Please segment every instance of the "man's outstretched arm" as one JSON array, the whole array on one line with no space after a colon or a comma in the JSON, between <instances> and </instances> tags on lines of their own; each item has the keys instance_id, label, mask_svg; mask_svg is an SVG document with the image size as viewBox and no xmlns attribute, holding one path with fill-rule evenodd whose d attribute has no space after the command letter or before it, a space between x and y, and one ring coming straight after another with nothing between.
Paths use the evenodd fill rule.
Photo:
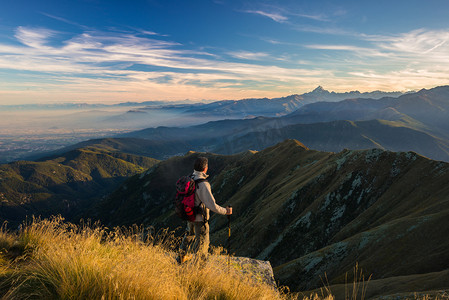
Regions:
<instances>
[{"instance_id":1,"label":"man's outstretched arm","mask_svg":"<svg viewBox=\"0 0 449 300\"><path fill-rule=\"evenodd\" d=\"M211 188L209 183L208 182L204 182L200 184L202 185L198 190L200 199L206 207L207 208L214 212L222 215L231 214L232 214L232 208L229 209L227 208L222 207L217 204L215 199L211 191Z\"/></svg>"}]
</instances>

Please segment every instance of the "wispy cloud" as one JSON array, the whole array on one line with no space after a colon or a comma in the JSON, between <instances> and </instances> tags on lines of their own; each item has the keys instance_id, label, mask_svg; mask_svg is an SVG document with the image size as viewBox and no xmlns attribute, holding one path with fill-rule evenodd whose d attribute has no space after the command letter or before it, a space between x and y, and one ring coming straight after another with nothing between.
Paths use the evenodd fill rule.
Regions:
<instances>
[{"instance_id":1,"label":"wispy cloud","mask_svg":"<svg viewBox=\"0 0 449 300\"><path fill-rule=\"evenodd\" d=\"M367 35L361 34L352 36L359 38L358 44L364 44L364 46L344 44L314 44L306 45L305 48L334 52L346 52L345 59L342 63L328 59L329 67L333 68L332 64L339 65L336 69L341 67L341 63L350 65L353 70L347 72L347 83L352 82L365 83L367 87L395 87L400 90L413 89L420 87L429 87L449 83L449 30L433 30L419 29L404 33L392 35Z\"/></svg>"},{"instance_id":2,"label":"wispy cloud","mask_svg":"<svg viewBox=\"0 0 449 300\"><path fill-rule=\"evenodd\" d=\"M313 49L328 50L356 52L358 55L369 56L386 56L392 59L405 59L415 58L422 63L437 60L441 60L442 64L449 63L449 29L436 31L422 29L418 29L410 32L394 35L387 36L358 34L353 36L358 38L365 43L369 43L368 47L363 47L351 45L339 45L317 44L306 45L305 47Z\"/></svg>"},{"instance_id":3,"label":"wispy cloud","mask_svg":"<svg viewBox=\"0 0 449 300\"><path fill-rule=\"evenodd\" d=\"M334 10L307 11L302 5L294 5L286 6L267 4L260 4L258 8L256 9L241 11L247 13L258 14L270 18L275 21L287 25L286 29L292 29L300 32L315 33L328 35L351 36L356 35L357 33L341 27L337 25L337 20L348 13L347 11L339 7L334 7Z\"/></svg>"},{"instance_id":4,"label":"wispy cloud","mask_svg":"<svg viewBox=\"0 0 449 300\"><path fill-rule=\"evenodd\" d=\"M21 26L17 28L15 35L18 41L19 41L25 45L34 48L49 48L45 45L52 36L56 35L56 31L51 30L43 28L29 28Z\"/></svg>"},{"instance_id":5,"label":"wispy cloud","mask_svg":"<svg viewBox=\"0 0 449 300\"><path fill-rule=\"evenodd\" d=\"M239 51L237 52L228 52L227 54L233 57L246 60L259 60L265 58L266 58L270 55L268 53L260 52L253 52L243 51Z\"/></svg>"},{"instance_id":6,"label":"wispy cloud","mask_svg":"<svg viewBox=\"0 0 449 300\"><path fill-rule=\"evenodd\" d=\"M378 38L373 40L379 43L379 46L388 50L417 55L426 55L431 54L445 55L449 57L449 30L440 30L438 31L419 29L398 36Z\"/></svg>"},{"instance_id":7,"label":"wispy cloud","mask_svg":"<svg viewBox=\"0 0 449 300\"><path fill-rule=\"evenodd\" d=\"M257 14L270 18L275 21L281 23L287 23L295 24L295 19L306 19L321 22L330 22L331 18L326 14L322 12L316 13L307 13L300 7L296 5L291 7L283 6L268 4L261 4L258 9L247 10L243 12ZM341 9L333 13L334 16L341 15Z\"/></svg>"},{"instance_id":8,"label":"wispy cloud","mask_svg":"<svg viewBox=\"0 0 449 300\"><path fill-rule=\"evenodd\" d=\"M86 30L88 29L88 27L62 17L53 15L48 13L42 12L41 13L41 14L48 17L53 19L67 24L73 25L75 26L83 29Z\"/></svg>"},{"instance_id":9,"label":"wispy cloud","mask_svg":"<svg viewBox=\"0 0 449 300\"><path fill-rule=\"evenodd\" d=\"M354 44L302 44L272 40L273 45L285 45L298 49L298 54L287 56L261 51L225 50L213 51L207 48L194 49L156 34L144 34L139 30L118 33L87 30L61 41L60 38L68 35L50 29L21 26L17 28L14 36L20 44L10 44L0 43L0 89L3 99L16 99L20 97L51 97L68 100L108 99L112 101L122 101L128 99L183 99L226 98L233 99L241 97L276 96L292 91L297 87L311 89L319 85L338 91L362 86L365 90L376 89L394 90L421 87L429 87L449 81L449 31L433 31L421 29L401 34L386 36L352 35ZM319 53L312 56L300 56L303 49ZM15 81L10 80L10 76L15 76Z\"/></svg>"},{"instance_id":10,"label":"wispy cloud","mask_svg":"<svg viewBox=\"0 0 449 300\"><path fill-rule=\"evenodd\" d=\"M161 35L157 33L152 31L145 30L141 30L141 33L147 35Z\"/></svg>"},{"instance_id":11,"label":"wispy cloud","mask_svg":"<svg viewBox=\"0 0 449 300\"><path fill-rule=\"evenodd\" d=\"M333 25L329 26L318 26L299 24L291 24L291 28L297 31L301 32L305 32L323 34L329 35L344 36L354 36L358 34L347 30Z\"/></svg>"},{"instance_id":12,"label":"wispy cloud","mask_svg":"<svg viewBox=\"0 0 449 300\"><path fill-rule=\"evenodd\" d=\"M321 22L331 22L331 19L327 15L323 14L311 14L297 13L288 9L280 7L274 7L270 10L263 10L265 9L257 10L249 10L243 11L247 13L256 14L267 17L278 23L283 23L288 24L295 27L300 28L302 27L301 22L295 21L295 19L306 19ZM308 25L305 27L316 28Z\"/></svg>"},{"instance_id":13,"label":"wispy cloud","mask_svg":"<svg viewBox=\"0 0 449 300\"><path fill-rule=\"evenodd\" d=\"M259 10L247 10L244 12L248 13L255 14L270 18L271 19L276 22L281 23L283 23L287 21L288 19L289 18L285 16L278 12L271 12Z\"/></svg>"},{"instance_id":14,"label":"wispy cloud","mask_svg":"<svg viewBox=\"0 0 449 300\"><path fill-rule=\"evenodd\" d=\"M292 13L292 15L297 16L303 18L309 19L317 21L326 22L330 22L330 21L329 17L323 14L315 14L317 15L309 14L303 14L297 13L299 14Z\"/></svg>"},{"instance_id":15,"label":"wispy cloud","mask_svg":"<svg viewBox=\"0 0 449 300\"><path fill-rule=\"evenodd\" d=\"M385 53L377 49L373 48L356 46L352 45L326 45L313 44L309 45L305 45L306 48L320 50L325 50L344 51L353 52L359 54L357 55L366 56L378 56L383 57L388 56L388 53Z\"/></svg>"},{"instance_id":16,"label":"wispy cloud","mask_svg":"<svg viewBox=\"0 0 449 300\"><path fill-rule=\"evenodd\" d=\"M22 45L14 45L0 44L0 78L4 70L14 70L19 82L26 86L39 86L48 90L58 90L66 96L71 94L88 93L92 94L105 93L110 97L113 91L128 90L130 95L142 94L146 95L151 91L152 97L172 95L178 99L182 96L182 92L191 94L183 97L207 97L212 98L212 94L236 94L236 87L240 88L239 95L252 96L263 91L265 87L289 88L291 82L300 82L302 78L327 76L329 72L324 70L310 70L303 68L286 68L275 65L276 59L263 52L235 51L224 52L221 56L202 50L192 50L176 42L159 39L157 35L142 36L140 32L130 33L108 33L96 31L86 31L63 41L53 44L48 41L56 36L60 37L57 32L43 28L18 27L15 36ZM223 54L246 61L236 62L224 60ZM0 88L8 88L6 83L0 84ZM272 95L278 95L279 91L272 91ZM260 59L264 60L263 64L257 63ZM33 92L40 91L33 88ZM264 96L270 96L269 92Z\"/></svg>"}]
</instances>

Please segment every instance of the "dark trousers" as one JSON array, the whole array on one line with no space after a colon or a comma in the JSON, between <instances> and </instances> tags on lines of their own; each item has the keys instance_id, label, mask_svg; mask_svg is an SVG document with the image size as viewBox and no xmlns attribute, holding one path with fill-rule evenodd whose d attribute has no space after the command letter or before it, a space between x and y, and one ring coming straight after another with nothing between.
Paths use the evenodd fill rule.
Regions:
<instances>
[{"instance_id":1,"label":"dark trousers","mask_svg":"<svg viewBox=\"0 0 449 300\"><path fill-rule=\"evenodd\" d=\"M187 228L180 247L181 253L185 254L190 253L203 255L207 255L209 246L209 224L201 222L187 222Z\"/></svg>"}]
</instances>

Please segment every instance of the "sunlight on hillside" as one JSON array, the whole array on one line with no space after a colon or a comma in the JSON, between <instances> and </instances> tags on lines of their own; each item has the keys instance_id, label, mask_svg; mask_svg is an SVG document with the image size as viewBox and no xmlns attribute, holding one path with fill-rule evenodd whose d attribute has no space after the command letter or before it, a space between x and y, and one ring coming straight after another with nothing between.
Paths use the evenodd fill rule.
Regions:
<instances>
[{"instance_id":1,"label":"sunlight on hillside","mask_svg":"<svg viewBox=\"0 0 449 300\"><path fill-rule=\"evenodd\" d=\"M0 233L0 292L3 299L22 299L30 297L40 299L258 299L303 299L303 298L254 280L249 276L227 267L226 260L209 259L209 263L190 263L180 266L176 263L174 248L176 241L169 233L158 234L156 237L149 235L143 243L143 230L138 228L108 230L99 226L78 226L63 222L63 218L54 218L50 220L35 221L26 227L19 233L10 233L3 229ZM317 295L313 299L321 299Z\"/></svg>"}]
</instances>

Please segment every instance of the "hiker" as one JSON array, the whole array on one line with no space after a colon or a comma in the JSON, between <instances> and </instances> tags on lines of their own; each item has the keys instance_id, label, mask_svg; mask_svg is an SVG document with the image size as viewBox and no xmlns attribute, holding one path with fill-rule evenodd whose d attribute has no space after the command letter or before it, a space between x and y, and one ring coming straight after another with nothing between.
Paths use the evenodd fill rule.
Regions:
<instances>
[{"instance_id":1,"label":"hiker","mask_svg":"<svg viewBox=\"0 0 449 300\"><path fill-rule=\"evenodd\" d=\"M200 208L196 214L194 222L187 221L187 227L180 249L178 260L179 264L189 259L188 252L192 252L203 257L207 256L209 245L209 210L222 215L232 215L232 207L227 207L225 208L217 205L209 183L206 179L209 175L206 174L208 170L208 159L205 157L198 157L195 161L194 166L193 179L198 183L195 190L195 206L199 206Z\"/></svg>"}]
</instances>

